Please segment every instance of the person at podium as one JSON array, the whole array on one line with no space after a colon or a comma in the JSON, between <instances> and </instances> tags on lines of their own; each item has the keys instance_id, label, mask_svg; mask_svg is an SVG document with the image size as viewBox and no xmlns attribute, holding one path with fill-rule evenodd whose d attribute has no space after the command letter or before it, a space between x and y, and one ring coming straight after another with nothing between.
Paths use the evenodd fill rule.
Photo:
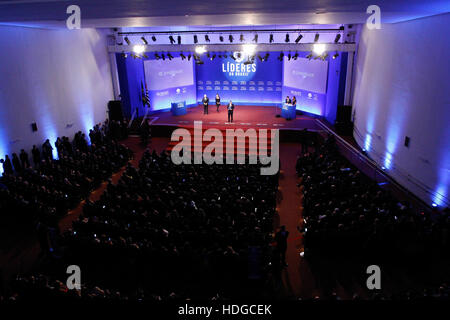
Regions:
<instances>
[{"instance_id":1,"label":"person at podium","mask_svg":"<svg viewBox=\"0 0 450 320\"><path fill-rule=\"evenodd\" d=\"M291 103L295 108L297 102L296 99L296 98L297 97L293 96Z\"/></svg>"},{"instance_id":2,"label":"person at podium","mask_svg":"<svg viewBox=\"0 0 450 320\"><path fill-rule=\"evenodd\" d=\"M215 97L216 106L217 108L217 112L219 112L220 102L220 97L218 93L217 93Z\"/></svg>"},{"instance_id":3,"label":"person at podium","mask_svg":"<svg viewBox=\"0 0 450 320\"><path fill-rule=\"evenodd\" d=\"M289 96L287 96L285 100L286 105L287 104L291 104L291 100Z\"/></svg>"},{"instance_id":4,"label":"person at podium","mask_svg":"<svg viewBox=\"0 0 450 320\"><path fill-rule=\"evenodd\" d=\"M204 96L202 100L204 108L204 114L208 114L208 111L209 99L205 93Z\"/></svg>"}]
</instances>

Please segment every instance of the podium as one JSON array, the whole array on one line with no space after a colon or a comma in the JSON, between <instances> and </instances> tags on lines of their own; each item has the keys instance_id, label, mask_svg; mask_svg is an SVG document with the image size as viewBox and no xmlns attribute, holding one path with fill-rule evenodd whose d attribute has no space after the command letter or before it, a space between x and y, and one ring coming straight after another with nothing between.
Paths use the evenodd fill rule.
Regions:
<instances>
[{"instance_id":1,"label":"podium","mask_svg":"<svg viewBox=\"0 0 450 320\"><path fill-rule=\"evenodd\" d=\"M296 106L289 104L283 103L281 112L281 116L286 119L295 119L296 117Z\"/></svg>"},{"instance_id":2,"label":"podium","mask_svg":"<svg viewBox=\"0 0 450 320\"><path fill-rule=\"evenodd\" d=\"M187 113L186 102L184 101L178 101L180 102L175 102L171 103L171 109L172 115L177 116L184 115Z\"/></svg>"}]
</instances>

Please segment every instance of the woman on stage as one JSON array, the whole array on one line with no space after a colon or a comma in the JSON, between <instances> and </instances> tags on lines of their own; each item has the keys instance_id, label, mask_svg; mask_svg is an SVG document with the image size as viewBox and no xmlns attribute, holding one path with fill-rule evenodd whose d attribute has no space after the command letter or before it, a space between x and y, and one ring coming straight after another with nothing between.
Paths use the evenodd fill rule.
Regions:
<instances>
[{"instance_id":1,"label":"woman on stage","mask_svg":"<svg viewBox=\"0 0 450 320\"><path fill-rule=\"evenodd\" d=\"M291 102L294 107L296 106L296 98L294 95Z\"/></svg>"},{"instance_id":2,"label":"woman on stage","mask_svg":"<svg viewBox=\"0 0 450 320\"><path fill-rule=\"evenodd\" d=\"M219 112L220 102L220 97L218 93L217 93L215 97L216 104L217 110L217 112Z\"/></svg>"}]
</instances>

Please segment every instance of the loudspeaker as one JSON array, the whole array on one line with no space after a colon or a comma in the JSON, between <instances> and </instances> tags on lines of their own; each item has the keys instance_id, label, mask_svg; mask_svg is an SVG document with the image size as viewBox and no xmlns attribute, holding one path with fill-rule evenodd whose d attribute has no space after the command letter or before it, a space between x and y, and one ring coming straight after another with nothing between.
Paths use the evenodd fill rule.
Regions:
<instances>
[{"instance_id":1,"label":"loudspeaker","mask_svg":"<svg viewBox=\"0 0 450 320\"><path fill-rule=\"evenodd\" d=\"M337 107L336 120L336 122L351 122L351 116L352 106L341 105Z\"/></svg>"},{"instance_id":2,"label":"loudspeaker","mask_svg":"<svg viewBox=\"0 0 450 320\"><path fill-rule=\"evenodd\" d=\"M31 122L31 127L33 132L39 131L38 130L36 122L32 123Z\"/></svg>"},{"instance_id":3,"label":"loudspeaker","mask_svg":"<svg viewBox=\"0 0 450 320\"><path fill-rule=\"evenodd\" d=\"M407 147L409 147L410 142L410 138L411 137L405 136L404 146Z\"/></svg>"},{"instance_id":4,"label":"loudspeaker","mask_svg":"<svg viewBox=\"0 0 450 320\"><path fill-rule=\"evenodd\" d=\"M122 121L123 120L122 105L121 101L115 100L111 100L113 101L109 101L108 105L109 119L110 120Z\"/></svg>"},{"instance_id":5,"label":"loudspeaker","mask_svg":"<svg viewBox=\"0 0 450 320\"><path fill-rule=\"evenodd\" d=\"M345 135L352 135L353 131L353 123L351 122L351 118L352 106L351 106L342 105L337 107L336 119L335 124L336 131L338 134Z\"/></svg>"}]
</instances>

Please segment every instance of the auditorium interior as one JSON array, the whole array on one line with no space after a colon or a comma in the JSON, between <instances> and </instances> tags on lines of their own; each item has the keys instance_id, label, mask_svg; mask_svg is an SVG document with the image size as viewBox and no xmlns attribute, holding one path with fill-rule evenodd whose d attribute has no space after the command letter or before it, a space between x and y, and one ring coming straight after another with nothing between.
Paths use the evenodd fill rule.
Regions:
<instances>
[{"instance_id":1,"label":"auditorium interior","mask_svg":"<svg viewBox=\"0 0 450 320\"><path fill-rule=\"evenodd\" d=\"M82 0L66 1L27 0L0 2L0 304L40 302L126 302L183 304L188 301L286 301L290 302L350 300L439 301L450 298L450 58L450 2L441 0L317 1L230 0L226 1L175 0L159 1Z\"/></svg>"}]
</instances>

